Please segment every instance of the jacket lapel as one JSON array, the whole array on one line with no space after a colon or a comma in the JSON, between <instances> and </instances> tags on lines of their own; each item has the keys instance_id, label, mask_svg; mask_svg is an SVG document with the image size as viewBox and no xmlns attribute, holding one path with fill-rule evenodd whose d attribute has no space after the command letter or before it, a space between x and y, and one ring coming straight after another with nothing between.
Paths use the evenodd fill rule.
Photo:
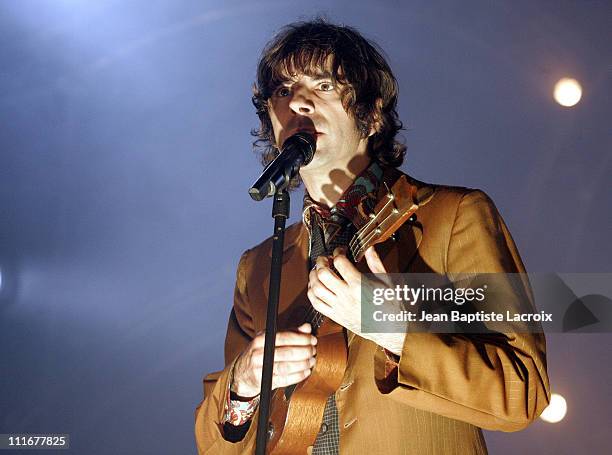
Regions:
<instances>
[{"instance_id":1,"label":"jacket lapel","mask_svg":"<svg viewBox=\"0 0 612 455\"><path fill-rule=\"evenodd\" d=\"M283 266L281 278L281 288L279 302L279 308L278 325L279 329L300 325L299 321L304 321L311 306L307 296L308 272L307 268L308 260L308 233L301 221L289 227L285 233L285 241L283 251ZM258 274L262 277L263 285L262 289L266 307L268 302L270 278L270 261L259 265ZM271 245L267 254L271 260ZM265 311L264 313L264 325L265 323Z\"/></svg>"}]
</instances>

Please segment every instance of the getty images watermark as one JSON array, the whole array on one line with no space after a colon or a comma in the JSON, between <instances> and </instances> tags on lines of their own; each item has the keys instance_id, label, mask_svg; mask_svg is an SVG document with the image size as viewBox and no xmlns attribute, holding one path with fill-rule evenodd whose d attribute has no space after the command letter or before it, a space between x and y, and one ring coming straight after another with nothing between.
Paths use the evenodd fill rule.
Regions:
<instances>
[{"instance_id":1,"label":"getty images watermark","mask_svg":"<svg viewBox=\"0 0 612 455\"><path fill-rule=\"evenodd\" d=\"M403 332L470 333L511 332L608 332L612 330L612 273L588 274L563 274L487 273L483 274L390 274L366 275L362 283L362 298L361 315L362 331L366 333Z\"/></svg>"}]
</instances>

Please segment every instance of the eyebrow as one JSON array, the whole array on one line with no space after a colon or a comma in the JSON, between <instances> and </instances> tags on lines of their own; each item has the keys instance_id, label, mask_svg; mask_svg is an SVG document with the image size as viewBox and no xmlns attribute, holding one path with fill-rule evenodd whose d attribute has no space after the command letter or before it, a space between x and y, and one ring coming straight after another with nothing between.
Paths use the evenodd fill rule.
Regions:
<instances>
[{"instance_id":1,"label":"eyebrow","mask_svg":"<svg viewBox=\"0 0 612 455\"><path fill-rule=\"evenodd\" d=\"M333 79L331 71L322 71L320 70L315 72L307 72L303 74L312 78L315 82L328 79ZM276 85L277 87L286 84L290 83L294 80L291 78L282 78Z\"/></svg>"},{"instance_id":2,"label":"eyebrow","mask_svg":"<svg viewBox=\"0 0 612 455\"><path fill-rule=\"evenodd\" d=\"M319 71L314 74L308 75L311 77L316 81L324 79L333 79L332 74L331 72L327 71Z\"/></svg>"}]
</instances>

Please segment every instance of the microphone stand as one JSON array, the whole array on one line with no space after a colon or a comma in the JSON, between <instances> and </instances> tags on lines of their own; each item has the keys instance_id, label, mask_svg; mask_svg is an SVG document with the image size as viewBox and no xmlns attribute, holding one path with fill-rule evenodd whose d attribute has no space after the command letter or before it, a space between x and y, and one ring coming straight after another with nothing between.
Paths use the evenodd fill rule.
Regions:
<instances>
[{"instance_id":1,"label":"microphone stand","mask_svg":"<svg viewBox=\"0 0 612 455\"><path fill-rule=\"evenodd\" d=\"M265 455L267 442L274 432L274 428L268 424L270 409L275 345L277 329L277 321L281 279L285 227L286 221L289 216L290 202L289 192L283 189L275 192L273 200L272 216L275 220L274 227L269 292L266 323L264 352L259 409L259 417L257 429L255 455Z\"/></svg>"}]
</instances>

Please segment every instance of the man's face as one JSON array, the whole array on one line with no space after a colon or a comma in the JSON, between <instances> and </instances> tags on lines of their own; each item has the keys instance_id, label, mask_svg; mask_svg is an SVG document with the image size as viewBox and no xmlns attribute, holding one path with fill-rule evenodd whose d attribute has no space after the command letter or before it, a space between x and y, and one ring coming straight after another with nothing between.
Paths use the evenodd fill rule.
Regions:
<instances>
[{"instance_id":1,"label":"man's face","mask_svg":"<svg viewBox=\"0 0 612 455\"><path fill-rule=\"evenodd\" d=\"M285 81L278 86L269 100L269 113L273 128L276 144L282 145L287 138L299 131L307 131L316 136L317 147L315 156L310 164L303 169L321 170L328 173L336 169L345 169L355 155L365 153L368 138L362 138L353 117L344 110L341 98L342 85L334 82L329 73L322 71L318 74L309 76L300 74L289 80Z\"/></svg>"}]
</instances>

